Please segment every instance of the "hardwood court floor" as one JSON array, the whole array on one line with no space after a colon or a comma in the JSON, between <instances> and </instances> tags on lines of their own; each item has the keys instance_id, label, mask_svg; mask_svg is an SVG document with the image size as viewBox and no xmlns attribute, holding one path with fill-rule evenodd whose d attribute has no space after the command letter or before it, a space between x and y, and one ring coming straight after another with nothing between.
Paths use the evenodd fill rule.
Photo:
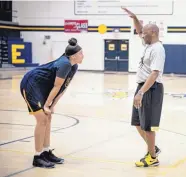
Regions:
<instances>
[{"instance_id":1,"label":"hardwood court floor","mask_svg":"<svg viewBox=\"0 0 186 177\"><path fill-rule=\"evenodd\" d=\"M146 152L146 148L145 144L136 132L135 128L130 126L131 107L132 103L133 93L136 87L134 74L110 74L83 72L78 72L64 96L59 102L56 108L56 113L53 117L52 128L52 146L55 150L56 154L65 158L65 165L57 165L55 169L41 169L32 167L32 160L34 152L34 141L33 134L35 122L34 118L28 114L26 105L19 91L19 87L20 81L25 71L0 71L0 176L39 177L39 176L48 177L96 177L163 177L173 177L177 176L182 177L186 177L186 127L186 97L179 98L186 93L186 77L176 77L164 76L165 93L161 124L160 129L157 135L157 145L161 148L162 152L159 156L160 166L153 168L136 168L134 162L144 156ZM182 95L170 95L170 93L178 94Z\"/></svg>"}]
</instances>

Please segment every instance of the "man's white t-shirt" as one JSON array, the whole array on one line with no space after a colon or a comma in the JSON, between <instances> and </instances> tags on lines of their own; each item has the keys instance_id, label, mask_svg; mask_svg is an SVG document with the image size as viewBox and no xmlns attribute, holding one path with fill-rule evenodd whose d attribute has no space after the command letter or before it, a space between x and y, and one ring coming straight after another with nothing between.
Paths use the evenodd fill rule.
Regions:
<instances>
[{"instance_id":1,"label":"man's white t-shirt","mask_svg":"<svg viewBox=\"0 0 186 177\"><path fill-rule=\"evenodd\" d=\"M159 72L159 74L155 82L162 83L162 77L164 69L165 57L165 50L161 42L159 41L153 44L149 45L148 44L145 48L144 53L140 63L140 65L137 72L137 83L140 83L145 82L153 70L158 70Z\"/></svg>"}]
</instances>

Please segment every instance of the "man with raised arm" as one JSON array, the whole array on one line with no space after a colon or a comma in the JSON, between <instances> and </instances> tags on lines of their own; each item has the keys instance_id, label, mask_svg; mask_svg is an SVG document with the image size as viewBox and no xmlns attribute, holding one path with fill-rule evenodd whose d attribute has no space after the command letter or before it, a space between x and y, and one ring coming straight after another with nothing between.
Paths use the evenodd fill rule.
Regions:
<instances>
[{"instance_id":1,"label":"man with raised arm","mask_svg":"<svg viewBox=\"0 0 186 177\"><path fill-rule=\"evenodd\" d=\"M145 47L144 51L139 67L137 71L137 78L136 76L138 86L135 93L132 112L132 117L131 124L136 127L139 133L146 143L148 151L144 158L141 159L134 164L138 167L142 167L159 166L158 154L162 151L155 145L155 131L157 131L159 127L162 109L163 98L164 94L164 89L162 81L162 77L164 68L165 58L165 51L163 46L159 38L159 29L157 25L153 24L148 24L143 27L139 21L136 15L127 9L122 7L123 10L132 18L137 32L141 38Z\"/></svg>"}]
</instances>

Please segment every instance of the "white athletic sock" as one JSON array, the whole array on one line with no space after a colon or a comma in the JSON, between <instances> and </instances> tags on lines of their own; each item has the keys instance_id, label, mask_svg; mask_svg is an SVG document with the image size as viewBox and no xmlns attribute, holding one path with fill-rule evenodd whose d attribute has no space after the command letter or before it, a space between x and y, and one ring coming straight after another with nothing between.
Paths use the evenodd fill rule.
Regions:
<instances>
[{"instance_id":1,"label":"white athletic sock","mask_svg":"<svg viewBox=\"0 0 186 177\"><path fill-rule=\"evenodd\" d=\"M35 154L37 156L38 156L44 151L38 152L36 151Z\"/></svg>"},{"instance_id":2,"label":"white athletic sock","mask_svg":"<svg viewBox=\"0 0 186 177\"><path fill-rule=\"evenodd\" d=\"M50 148L49 147L45 147L44 146L43 151L45 151L49 152Z\"/></svg>"}]
</instances>

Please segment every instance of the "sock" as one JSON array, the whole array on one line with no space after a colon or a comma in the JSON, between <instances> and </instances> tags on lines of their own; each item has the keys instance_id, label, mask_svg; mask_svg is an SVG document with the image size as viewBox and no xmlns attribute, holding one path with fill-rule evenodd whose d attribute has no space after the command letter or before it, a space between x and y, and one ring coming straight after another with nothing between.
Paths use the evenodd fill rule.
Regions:
<instances>
[{"instance_id":1,"label":"sock","mask_svg":"<svg viewBox=\"0 0 186 177\"><path fill-rule=\"evenodd\" d=\"M40 155L42 152L43 151L39 152L36 151L35 154L36 156L40 156Z\"/></svg>"},{"instance_id":2,"label":"sock","mask_svg":"<svg viewBox=\"0 0 186 177\"><path fill-rule=\"evenodd\" d=\"M44 146L43 151L45 151L49 152L50 148L49 150L49 147L45 147Z\"/></svg>"},{"instance_id":3,"label":"sock","mask_svg":"<svg viewBox=\"0 0 186 177\"><path fill-rule=\"evenodd\" d=\"M152 160L153 159L156 159L156 157L154 157L151 155Z\"/></svg>"}]
</instances>

